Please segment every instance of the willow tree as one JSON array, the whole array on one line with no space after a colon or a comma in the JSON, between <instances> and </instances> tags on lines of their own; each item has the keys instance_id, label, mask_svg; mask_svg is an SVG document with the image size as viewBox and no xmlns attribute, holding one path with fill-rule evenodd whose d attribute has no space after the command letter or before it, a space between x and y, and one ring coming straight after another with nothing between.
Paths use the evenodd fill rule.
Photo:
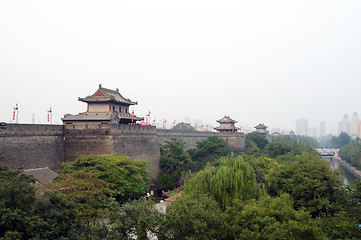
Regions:
<instances>
[{"instance_id":1,"label":"willow tree","mask_svg":"<svg viewBox=\"0 0 361 240\"><path fill-rule=\"evenodd\" d=\"M201 192L208 194L214 197L217 202L221 205L223 209L231 205L234 199L246 200L251 199L257 199L261 196L266 195L263 186L259 185L256 179L256 175L252 166L243 160L242 156L227 156L221 158L217 166L209 166L199 172L186 182L185 187L185 193L189 194Z\"/></svg>"}]
</instances>

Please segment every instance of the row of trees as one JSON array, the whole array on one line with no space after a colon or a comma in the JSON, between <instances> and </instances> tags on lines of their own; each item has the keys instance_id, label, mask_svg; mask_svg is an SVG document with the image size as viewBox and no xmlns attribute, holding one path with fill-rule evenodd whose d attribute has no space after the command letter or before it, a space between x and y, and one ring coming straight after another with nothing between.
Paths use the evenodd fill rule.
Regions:
<instances>
[{"instance_id":1,"label":"row of trees","mask_svg":"<svg viewBox=\"0 0 361 240\"><path fill-rule=\"evenodd\" d=\"M34 179L25 175L19 170L11 170L6 167L0 167L0 238L9 239L135 239L149 239L153 237L160 239L361 239L361 232L359 226L361 219L361 182L345 187L338 172L332 171L327 164L309 144L299 140L282 137L266 144L262 149L257 145L249 145L248 152L237 155L230 153L223 141L217 138L212 138L197 144L197 148L186 152L183 142L173 139L162 146L162 157L163 171L169 171L167 175L178 174L184 181L184 191L168 208L166 214L159 213L151 202L142 198L148 190L149 178L146 169L148 165L144 162L130 160L125 156L105 155L80 157L75 162L64 163L58 177L54 183L37 192L33 183ZM199 166L198 172L189 173L195 166Z\"/></svg>"},{"instance_id":2,"label":"row of trees","mask_svg":"<svg viewBox=\"0 0 361 240\"><path fill-rule=\"evenodd\" d=\"M156 189L158 193L162 190L171 190L182 185L186 176L191 172L193 173L197 172L209 163L213 162L221 156L225 156L231 152L224 141L216 136L212 136L203 141L197 142L196 147L186 151L185 143L181 140L173 137L170 141L166 141L165 144L160 147L161 156L160 163L161 172L156 182Z\"/></svg>"},{"instance_id":3,"label":"row of trees","mask_svg":"<svg viewBox=\"0 0 361 240\"><path fill-rule=\"evenodd\" d=\"M342 148L341 148L339 152L339 156L344 160L348 162L355 167L361 170L361 139L357 138L358 139L353 140Z\"/></svg>"}]
</instances>

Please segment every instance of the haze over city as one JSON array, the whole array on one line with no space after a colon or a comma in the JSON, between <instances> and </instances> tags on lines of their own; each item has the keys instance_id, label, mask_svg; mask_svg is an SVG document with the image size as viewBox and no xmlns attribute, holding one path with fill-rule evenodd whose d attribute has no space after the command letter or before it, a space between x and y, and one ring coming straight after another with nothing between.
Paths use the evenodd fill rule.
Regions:
<instances>
[{"instance_id":1,"label":"haze over city","mask_svg":"<svg viewBox=\"0 0 361 240\"><path fill-rule=\"evenodd\" d=\"M344 114L361 113L361 107L357 98L361 84L361 29L361 1L234 1L184 1L180 2L158 1L63 1L59 2L41 1L0 1L0 79L1 83L0 106L0 121L11 122L14 104L19 104L19 123L32 123L35 116L35 123L46 123L49 107L53 108L53 123L61 124L61 117L68 113L74 114L86 111L86 105L77 99L94 93L100 83L107 88L118 88L122 95L139 103L134 108L137 115L144 116L150 111L157 120L180 121L198 119L207 124L217 125L216 120L228 115L237 120L239 126L254 126L261 122L272 128L295 129L296 119L307 118L309 127L318 127L321 121L326 121L326 132L337 133L338 124Z\"/></svg>"}]
</instances>

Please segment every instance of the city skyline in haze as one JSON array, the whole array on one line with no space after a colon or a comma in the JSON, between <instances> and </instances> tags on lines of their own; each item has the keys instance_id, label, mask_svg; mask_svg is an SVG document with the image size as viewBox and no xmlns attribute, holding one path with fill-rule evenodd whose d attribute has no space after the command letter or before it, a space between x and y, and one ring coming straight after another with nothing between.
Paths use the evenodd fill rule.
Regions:
<instances>
[{"instance_id":1,"label":"city skyline in haze","mask_svg":"<svg viewBox=\"0 0 361 240\"><path fill-rule=\"evenodd\" d=\"M0 121L10 122L14 106L19 104L19 123L32 123L34 118L36 123L47 123L47 111L52 107L54 124L61 124L61 117L68 113L74 114L86 111L86 105L76 100L94 93L100 83L107 88L114 89L118 88L122 95L139 103L134 108L137 115L144 116L150 111L157 121L168 120L200 119L205 124L217 126L216 120L228 115L238 121L238 126L255 126L261 122L272 128L295 130L295 120L301 118L307 119L309 127L319 127L322 121L326 121L326 132L338 132L338 123L343 115L361 111L357 99L361 83L361 45L361 31L358 24L361 20L361 1L304 1L300 2L280 1L239 2L187 1L180 3L165 1L147 1L133 2L111 1L104 2L90 1L68 1L56 2L32 1L0 1L0 78L2 89L0 96Z\"/></svg>"}]
</instances>

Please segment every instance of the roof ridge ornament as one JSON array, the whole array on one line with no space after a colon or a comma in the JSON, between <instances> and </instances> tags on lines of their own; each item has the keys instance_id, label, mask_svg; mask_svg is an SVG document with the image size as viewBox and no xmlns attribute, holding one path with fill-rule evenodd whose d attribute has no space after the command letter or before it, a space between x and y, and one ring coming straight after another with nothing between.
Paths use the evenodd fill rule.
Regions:
<instances>
[{"instance_id":1,"label":"roof ridge ornament","mask_svg":"<svg viewBox=\"0 0 361 240\"><path fill-rule=\"evenodd\" d=\"M102 84L99 84L99 88L102 88Z\"/></svg>"}]
</instances>

